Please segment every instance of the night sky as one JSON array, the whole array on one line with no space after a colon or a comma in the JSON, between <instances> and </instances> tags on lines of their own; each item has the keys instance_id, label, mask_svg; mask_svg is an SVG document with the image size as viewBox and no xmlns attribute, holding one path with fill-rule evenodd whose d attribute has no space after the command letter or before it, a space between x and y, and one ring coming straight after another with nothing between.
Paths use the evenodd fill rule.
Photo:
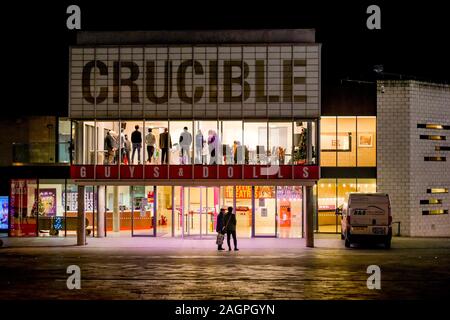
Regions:
<instances>
[{"instance_id":1,"label":"night sky","mask_svg":"<svg viewBox=\"0 0 450 320\"><path fill-rule=\"evenodd\" d=\"M450 13L441 2L392 1L387 3L378 1L342 1L338 4L330 4L324 1L315 1L311 6L304 1L230 1L178 2L153 0L145 1L130 0L118 2L110 1L53 1L26 4L18 1L3 8L2 33L2 75L7 86L2 91L4 97L9 95L8 103L2 105L3 112L13 115L38 114L55 114L63 116L67 114L68 68L68 46L75 44L75 32L66 29L66 7L71 4L79 4L82 12L82 30L157 30L311 28L316 28L316 41L322 43L322 84L325 89L341 85L341 79L372 81L377 77L373 71L373 65L383 64L385 72L394 74L392 78L404 77L450 83L450 50L448 44L450 25ZM381 30L368 30L366 26L366 7L372 3L381 7Z\"/></svg>"}]
</instances>

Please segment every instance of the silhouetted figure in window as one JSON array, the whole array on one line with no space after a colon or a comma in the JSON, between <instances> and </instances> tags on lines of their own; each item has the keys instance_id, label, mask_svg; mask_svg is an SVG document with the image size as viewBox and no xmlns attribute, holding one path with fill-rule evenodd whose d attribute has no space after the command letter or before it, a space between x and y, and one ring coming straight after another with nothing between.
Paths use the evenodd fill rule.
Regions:
<instances>
[{"instance_id":1,"label":"silhouetted figure in window","mask_svg":"<svg viewBox=\"0 0 450 320\"><path fill-rule=\"evenodd\" d=\"M172 148L172 143L170 135L167 128L165 128L163 133L160 135L159 146L161 150L161 163L168 164L169 160L168 157L168 152L169 148Z\"/></svg>"},{"instance_id":2,"label":"silhouetted figure in window","mask_svg":"<svg viewBox=\"0 0 450 320\"><path fill-rule=\"evenodd\" d=\"M192 142L192 137L191 133L188 132L188 128L184 127L183 131L181 134L179 139L179 143L181 148L181 164L190 164L190 146Z\"/></svg>"},{"instance_id":3,"label":"silhouetted figure in window","mask_svg":"<svg viewBox=\"0 0 450 320\"><path fill-rule=\"evenodd\" d=\"M135 151L137 150L138 154L138 164L142 163L141 162L141 153L140 155L142 144L142 135L140 131L139 132L139 127L137 124L135 127L135 132L134 130L131 136L131 141L133 150L132 151L132 159L131 163L135 163L134 162Z\"/></svg>"}]
</instances>

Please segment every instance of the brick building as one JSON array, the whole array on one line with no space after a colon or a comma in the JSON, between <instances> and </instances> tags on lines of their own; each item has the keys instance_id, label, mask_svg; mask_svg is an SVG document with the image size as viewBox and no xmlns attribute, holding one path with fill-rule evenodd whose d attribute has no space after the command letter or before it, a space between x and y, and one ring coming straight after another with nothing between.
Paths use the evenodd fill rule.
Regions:
<instances>
[{"instance_id":1,"label":"brick building","mask_svg":"<svg viewBox=\"0 0 450 320\"><path fill-rule=\"evenodd\" d=\"M411 236L450 236L450 197L448 191L450 187L450 162L448 161L450 133L450 85L413 81L380 81L377 85L377 140L378 144L377 155L377 191L389 193L392 203L392 212L395 220L401 222L401 234Z\"/></svg>"}]
</instances>

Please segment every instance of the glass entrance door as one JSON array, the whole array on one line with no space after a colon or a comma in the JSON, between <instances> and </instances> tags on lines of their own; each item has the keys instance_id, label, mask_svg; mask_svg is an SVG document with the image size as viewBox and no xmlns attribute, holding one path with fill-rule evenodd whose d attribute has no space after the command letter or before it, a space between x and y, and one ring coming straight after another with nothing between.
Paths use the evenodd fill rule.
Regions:
<instances>
[{"instance_id":1,"label":"glass entrance door","mask_svg":"<svg viewBox=\"0 0 450 320\"><path fill-rule=\"evenodd\" d=\"M177 218L183 228L181 232L177 232L177 236L187 237L192 236L199 237L203 237L211 235L215 235L215 222L218 212L218 188L212 187L175 187L176 191L179 192L179 199L182 199L176 212Z\"/></svg>"},{"instance_id":2,"label":"glass entrance door","mask_svg":"<svg viewBox=\"0 0 450 320\"><path fill-rule=\"evenodd\" d=\"M255 208L254 212L254 237L276 237L277 233L277 201L274 186L255 186L254 189Z\"/></svg>"},{"instance_id":3,"label":"glass entrance door","mask_svg":"<svg viewBox=\"0 0 450 320\"><path fill-rule=\"evenodd\" d=\"M151 186L132 186L131 199L132 197L131 208L131 224L132 236L156 236L156 231L157 225L155 215L156 198L155 187Z\"/></svg>"}]
</instances>

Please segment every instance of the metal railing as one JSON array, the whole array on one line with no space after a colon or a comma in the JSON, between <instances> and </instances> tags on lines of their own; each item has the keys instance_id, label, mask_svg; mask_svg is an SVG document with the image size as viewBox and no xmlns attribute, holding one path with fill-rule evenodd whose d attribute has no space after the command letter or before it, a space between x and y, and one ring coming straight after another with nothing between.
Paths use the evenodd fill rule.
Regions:
<instances>
[{"instance_id":1,"label":"metal railing","mask_svg":"<svg viewBox=\"0 0 450 320\"><path fill-rule=\"evenodd\" d=\"M70 142L57 143L37 142L35 143L12 143L12 162L14 165L23 164L41 164L70 163Z\"/></svg>"}]
</instances>

